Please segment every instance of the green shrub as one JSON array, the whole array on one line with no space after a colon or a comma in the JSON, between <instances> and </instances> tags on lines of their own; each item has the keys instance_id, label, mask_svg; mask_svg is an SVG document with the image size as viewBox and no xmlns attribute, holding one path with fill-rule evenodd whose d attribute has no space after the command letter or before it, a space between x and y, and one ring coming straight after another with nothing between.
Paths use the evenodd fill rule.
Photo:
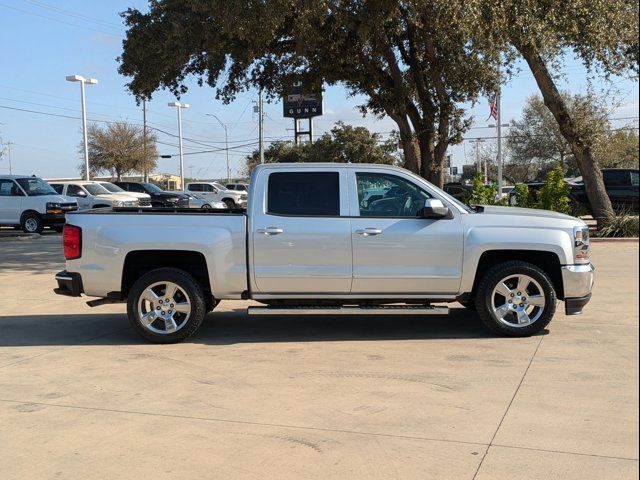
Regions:
<instances>
[{"instance_id":1,"label":"green shrub","mask_svg":"<svg viewBox=\"0 0 640 480\"><path fill-rule=\"evenodd\" d=\"M639 216L635 215L617 215L596 234L600 237L638 237L640 228Z\"/></svg>"},{"instance_id":2,"label":"green shrub","mask_svg":"<svg viewBox=\"0 0 640 480\"><path fill-rule=\"evenodd\" d=\"M524 184L518 184L514 187L516 206L525 208L529 208L533 206L534 202L530 191L528 186Z\"/></svg>"},{"instance_id":3,"label":"green shrub","mask_svg":"<svg viewBox=\"0 0 640 480\"><path fill-rule=\"evenodd\" d=\"M484 185L483 179L481 175L477 174L473 180L471 193L468 200L468 205L494 205L497 192L497 187Z\"/></svg>"},{"instance_id":4,"label":"green shrub","mask_svg":"<svg viewBox=\"0 0 640 480\"><path fill-rule=\"evenodd\" d=\"M561 165L548 172L545 185L538 194L537 208L569 214L571 213L571 206L570 191L569 187L564 180L564 172Z\"/></svg>"}]
</instances>

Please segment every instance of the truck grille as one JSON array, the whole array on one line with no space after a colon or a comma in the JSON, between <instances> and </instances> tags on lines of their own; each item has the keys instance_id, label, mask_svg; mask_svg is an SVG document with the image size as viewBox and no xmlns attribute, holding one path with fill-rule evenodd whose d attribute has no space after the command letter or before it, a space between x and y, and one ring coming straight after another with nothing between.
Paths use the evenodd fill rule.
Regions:
<instances>
[{"instance_id":1,"label":"truck grille","mask_svg":"<svg viewBox=\"0 0 640 480\"><path fill-rule=\"evenodd\" d=\"M139 202L139 206L142 207L147 207L151 206L151 201L148 199L140 199Z\"/></svg>"},{"instance_id":2,"label":"truck grille","mask_svg":"<svg viewBox=\"0 0 640 480\"><path fill-rule=\"evenodd\" d=\"M183 198L185 199L180 199L177 203L178 207L181 208L189 208L189 199L187 198Z\"/></svg>"},{"instance_id":3,"label":"truck grille","mask_svg":"<svg viewBox=\"0 0 640 480\"><path fill-rule=\"evenodd\" d=\"M78 209L78 207L76 203L64 203L60 204L60 210L62 210L66 212L69 211L74 211Z\"/></svg>"}]
</instances>

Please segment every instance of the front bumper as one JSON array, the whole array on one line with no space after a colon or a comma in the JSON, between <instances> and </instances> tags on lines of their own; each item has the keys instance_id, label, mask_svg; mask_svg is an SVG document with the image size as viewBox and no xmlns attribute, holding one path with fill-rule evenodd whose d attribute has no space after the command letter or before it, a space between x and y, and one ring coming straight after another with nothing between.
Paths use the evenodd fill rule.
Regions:
<instances>
[{"instance_id":1,"label":"front bumper","mask_svg":"<svg viewBox=\"0 0 640 480\"><path fill-rule=\"evenodd\" d=\"M43 225L47 226L56 225L60 225L65 223L65 213L58 214L44 214L40 216L43 222Z\"/></svg>"},{"instance_id":2,"label":"front bumper","mask_svg":"<svg viewBox=\"0 0 640 480\"><path fill-rule=\"evenodd\" d=\"M562 267L562 273L564 293L565 311L566 315L577 315L582 313L582 309L591 300L591 294L594 282L594 276L595 268L590 264L584 265L567 265Z\"/></svg>"},{"instance_id":3,"label":"front bumper","mask_svg":"<svg viewBox=\"0 0 640 480\"><path fill-rule=\"evenodd\" d=\"M54 276L58 284L58 288L53 289L56 294L67 296L78 297L83 293L83 288L81 275L76 272L67 272L65 269Z\"/></svg>"}]
</instances>

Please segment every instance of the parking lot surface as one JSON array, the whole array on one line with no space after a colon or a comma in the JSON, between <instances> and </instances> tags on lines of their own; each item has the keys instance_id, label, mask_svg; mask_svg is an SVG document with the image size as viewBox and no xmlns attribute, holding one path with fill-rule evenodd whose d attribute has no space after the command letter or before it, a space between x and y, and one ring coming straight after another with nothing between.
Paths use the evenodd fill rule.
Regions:
<instances>
[{"instance_id":1,"label":"parking lot surface","mask_svg":"<svg viewBox=\"0 0 640 480\"><path fill-rule=\"evenodd\" d=\"M0 242L0 283L4 297L0 315L0 477L4 479L58 478L295 479L362 478L399 479L637 479L638 473L638 243L598 244L593 246L597 276L594 297L581 317L565 317L561 307L547 334L520 339L494 337L484 330L474 315L461 308L452 308L451 315L422 317L320 316L246 317L247 302L223 302L188 343L161 346L145 343L128 325L122 304L89 309L82 300L53 295L53 274L63 268L59 235L48 235L38 239Z\"/></svg>"}]
</instances>

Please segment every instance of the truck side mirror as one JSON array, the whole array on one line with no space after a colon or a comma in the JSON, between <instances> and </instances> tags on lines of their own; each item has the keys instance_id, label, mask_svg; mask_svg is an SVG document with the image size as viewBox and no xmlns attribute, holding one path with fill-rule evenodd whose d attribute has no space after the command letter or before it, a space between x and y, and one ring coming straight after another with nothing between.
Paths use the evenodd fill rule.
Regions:
<instances>
[{"instance_id":1,"label":"truck side mirror","mask_svg":"<svg viewBox=\"0 0 640 480\"><path fill-rule=\"evenodd\" d=\"M424 207L418 212L418 216L422 218L433 219L437 219L444 218L452 216L449 208L444 205L441 200L437 199L426 199L425 202Z\"/></svg>"}]
</instances>

